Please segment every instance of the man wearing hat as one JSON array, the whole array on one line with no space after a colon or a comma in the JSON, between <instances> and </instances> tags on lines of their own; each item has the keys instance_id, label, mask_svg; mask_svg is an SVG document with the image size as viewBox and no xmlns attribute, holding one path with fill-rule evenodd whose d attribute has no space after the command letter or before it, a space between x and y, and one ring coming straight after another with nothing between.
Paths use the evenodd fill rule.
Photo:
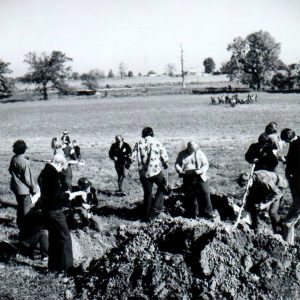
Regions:
<instances>
[{"instance_id":1,"label":"man wearing hat","mask_svg":"<svg viewBox=\"0 0 300 300\"><path fill-rule=\"evenodd\" d=\"M17 140L13 145L13 152L16 154L12 157L9 168L9 172L11 175L11 182L10 187L12 191L15 195L18 206L17 207L17 224L20 231L20 239L22 234L24 219L25 216L29 211L31 207L31 200L30 195L34 195L37 191L37 187L35 183L33 178L29 161L24 155L27 149L26 143L22 140Z\"/></svg>"},{"instance_id":2,"label":"man wearing hat","mask_svg":"<svg viewBox=\"0 0 300 300\"><path fill-rule=\"evenodd\" d=\"M100 229L98 222L91 212L92 209L98 206L99 201L98 200L96 190L92 185L92 183L85 177L78 179L78 186L73 188L73 192L74 198L71 202L71 206L67 214L67 221L70 229L83 228L89 225L93 229L99 231ZM76 197L76 192L78 194Z\"/></svg>"},{"instance_id":3,"label":"man wearing hat","mask_svg":"<svg viewBox=\"0 0 300 300\"><path fill-rule=\"evenodd\" d=\"M69 134L67 130L64 130L61 139L64 144L68 144L68 146L71 142L71 140L68 134Z\"/></svg>"},{"instance_id":4,"label":"man wearing hat","mask_svg":"<svg viewBox=\"0 0 300 300\"><path fill-rule=\"evenodd\" d=\"M284 194L283 191L287 186L285 180L275 173L265 170L258 170L253 173L251 179L249 174L245 173L241 174L237 181L240 187L246 186L247 182L251 180L249 192L248 196L246 201L245 210L250 213L251 218L252 222L251 227L254 231L258 229L258 215L259 211L268 209L268 210L274 233L278 233L282 231L281 224L281 219L278 213L279 206Z\"/></svg>"},{"instance_id":5,"label":"man wearing hat","mask_svg":"<svg viewBox=\"0 0 300 300\"><path fill-rule=\"evenodd\" d=\"M109 158L113 160L115 164L115 168L118 176L118 192L123 192L123 182L126 177L127 173L127 168L128 170L130 166L129 159L132 153L132 150L128 143L124 142L124 138L120 135L115 136L115 143L112 144L110 149L109 152Z\"/></svg>"},{"instance_id":6,"label":"man wearing hat","mask_svg":"<svg viewBox=\"0 0 300 300\"><path fill-rule=\"evenodd\" d=\"M272 139L266 133L262 133L259 137L257 143L255 143L251 144L245 155L245 158L248 163L253 164L255 163L255 170L262 170L275 171L276 168L278 164L278 160L276 156L273 151L277 148L276 147L273 143Z\"/></svg>"}]
</instances>

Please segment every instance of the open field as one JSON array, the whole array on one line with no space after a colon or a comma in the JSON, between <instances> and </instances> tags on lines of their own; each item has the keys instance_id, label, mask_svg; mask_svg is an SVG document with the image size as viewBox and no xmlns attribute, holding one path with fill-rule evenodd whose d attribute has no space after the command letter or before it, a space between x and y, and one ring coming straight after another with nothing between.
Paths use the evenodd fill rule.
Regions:
<instances>
[{"instance_id":1,"label":"open field","mask_svg":"<svg viewBox=\"0 0 300 300\"><path fill-rule=\"evenodd\" d=\"M0 109L0 152L1 156L0 169L0 199L14 203L14 198L9 189L9 175L7 171L11 155L11 145L17 139L24 139L29 146L28 157L47 159L51 158L51 137L60 136L64 129L69 129L71 139L77 139L81 147L86 166L74 169L74 181L83 176L89 177L97 188L104 190L116 190L116 177L112 162L108 159L108 150L116 134L122 134L132 147L139 138L143 126L152 126L157 137L166 147L170 157L169 181L174 185L178 180L173 167L178 152L183 149L188 141L193 139L198 141L203 151L207 154L211 167L209 172L211 189L224 194L240 195L241 191L233 181L241 171L250 168L244 160L244 154L248 146L257 139L258 135L263 132L265 125L271 121L277 121L281 129L288 126L300 133L300 95L289 95L260 93L256 104L242 105L232 108L228 105L210 105L210 96L185 95L123 98L84 99L71 99L1 104ZM1 272L0 279L3 284L0 293L12 293L15 299L63 299L64 285L57 278L49 277L46 282L42 270L46 267L27 261L22 261L22 267L15 263L9 264L0 264ZM103 228L100 234L93 233L94 240L90 238L88 232L75 232L85 256L100 257L116 243L115 232L119 225L138 226L139 221L132 222L116 216L102 216L101 220ZM133 176L127 187L129 195L124 199L100 196L104 204L129 207L142 199L142 193L135 165L132 169ZM0 238L12 239L17 232L15 224L10 226L0 225ZM0 208L0 218L15 217L14 207ZM42 169L44 164L31 162L36 177ZM52 295L39 294L45 285L52 286ZM28 290L28 283L32 286L32 290ZM280 166L280 173L284 168Z\"/></svg>"}]
</instances>

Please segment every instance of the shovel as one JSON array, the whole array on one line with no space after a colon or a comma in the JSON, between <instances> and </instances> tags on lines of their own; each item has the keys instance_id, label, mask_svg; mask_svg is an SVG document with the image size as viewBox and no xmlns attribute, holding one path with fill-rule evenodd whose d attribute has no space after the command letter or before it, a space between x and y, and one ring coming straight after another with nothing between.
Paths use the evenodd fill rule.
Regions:
<instances>
[{"instance_id":1,"label":"shovel","mask_svg":"<svg viewBox=\"0 0 300 300\"><path fill-rule=\"evenodd\" d=\"M251 167L250 175L249 178L243 198L241 207L239 209L238 215L236 221L233 226L226 225L225 228L226 231L229 232L232 230L236 229L237 227L240 222L244 209L249 192L249 190L252 184L252 179L255 168L255 164L254 163Z\"/></svg>"}]
</instances>

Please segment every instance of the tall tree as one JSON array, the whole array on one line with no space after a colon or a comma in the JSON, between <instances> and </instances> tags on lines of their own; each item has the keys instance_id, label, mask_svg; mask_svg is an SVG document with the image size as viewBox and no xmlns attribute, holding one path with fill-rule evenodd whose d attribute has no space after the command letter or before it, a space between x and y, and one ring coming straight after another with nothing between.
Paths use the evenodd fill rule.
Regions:
<instances>
[{"instance_id":1,"label":"tall tree","mask_svg":"<svg viewBox=\"0 0 300 300\"><path fill-rule=\"evenodd\" d=\"M66 65L67 62L72 61L72 58L67 57L66 54L60 51L53 51L50 54L42 53L39 55L34 52L30 52L26 54L24 62L29 64L29 72L23 77L23 81L26 82L36 84L40 90L43 96L44 100L48 100L48 92L49 84L51 83L53 87L58 89L65 84L65 79L71 76L71 67Z\"/></svg>"},{"instance_id":2,"label":"tall tree","mask_svg":"<svg viewBox=\"0 0 300 300\"><path fill-rule=\"evenodd\" d=\"M166 68L166 74L167 72L168 76L173 77L175 74L176 68L174 64L170 63L168 65L167 63L165 70Z\"/></svg>"},{"instance_id":3,"label":"tall tree","mask_svg":"<svg viewBox=\"0 0 300 300\"><path fill-rule=\"evenodd\" d=\"M8 74L12 72L9 68L10 63L4 62L4 61L0 59L0 98L3 97L10 96L13 92L15 86L14 85L14 81L13 79L6 76L6 74Z\"/></svg>"},{"instance_id":4,"label":"tall tree","mask_svg":"<svg viewBox=\"0 0 300 300\"><path fill-rule=\"evenodd\" d=\"M108 77L107 75L108 78L113 78L114 76L114 74L111 68L108 73Z\"/></svg>"},{"instance_id":5,"label":"tall tree","mask_svg":"<svg viewBox=\"0 0 300 300\"><path fill-rule=\"evenodd\" d=\"M260 31L250 34L244 39L240 37L235 38L232 43L230 43L226 49L232 53L229 65L230 66L229 70L231 78L236 78L249 85L259 90L264 81L272 71L275 71L280 63L279 56L281 47L279 42L278 44L269 32L260 30Z\"/></svg>"},{"instance_id":6,"label":"tall tree","mask_svg":"<svg viewBox=\"0 0 300 300\"><path fill-rule=\"evenodd\" d=\"M208 58L204 59L203 63L205 70L204 72L208 74L214 73L212 72L214 71L216 66L214 60L210 57L206 57Z\"/></svg>"}]
</instances>

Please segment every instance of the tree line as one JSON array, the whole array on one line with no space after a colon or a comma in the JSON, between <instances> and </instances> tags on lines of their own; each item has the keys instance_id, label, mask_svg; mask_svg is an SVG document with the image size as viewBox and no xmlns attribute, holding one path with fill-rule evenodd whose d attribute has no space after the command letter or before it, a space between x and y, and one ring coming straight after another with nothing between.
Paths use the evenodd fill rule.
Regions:
<instances>
[{"instance_id":1,"label":"tree line","mask_svg":"<svg viewBox=\"0 0 300 300\"><path fill-rule=\"evenodd\" d=\"M269 32L261 30L250 34L244 38L240 37L234 38L232 42L228 44L227 49L231 54L229 61L223 63L219 71L215 73L216 65L212 57L205 58L203 62L204 72L208 74L226 74L231 80L235 80L256 90L260 90L264 86L271 86L272 89L289 90L300 88L300 68L298 64L285 65L279 58L281 46ZM17 79L21 82L35 84L38 91L42 94L44 99L48 99L48 89L50 86L62 92L67 89L66 79L81 80L83 85L89 89L96 90L99 86L99 80L106 78L113 78L115 75L111 68L107 75L103 71L96 69L91 70L87 73L80 74L72 71L71 67L67 64L73 60L64 53L60 51L53 51L49 54L43 53L30 52L26 54L24 62L29 65L28 72L23 76ZM9 66L11 64L0 59L0 97L10 96L15 90L15 80L8 75L12 72ZM129 77L134 77L133 71L128 71L125 64L121 62L118 68L120 78ZM176 76L176 68L174 64L170 63L165 66L165 74L171 77ZM146 76L151 76L157 74L151 69ZM183 70L183 74L188 74L188 72ZM137 76L143 76L140 72Z\"/></svg>"}]
</instances>

